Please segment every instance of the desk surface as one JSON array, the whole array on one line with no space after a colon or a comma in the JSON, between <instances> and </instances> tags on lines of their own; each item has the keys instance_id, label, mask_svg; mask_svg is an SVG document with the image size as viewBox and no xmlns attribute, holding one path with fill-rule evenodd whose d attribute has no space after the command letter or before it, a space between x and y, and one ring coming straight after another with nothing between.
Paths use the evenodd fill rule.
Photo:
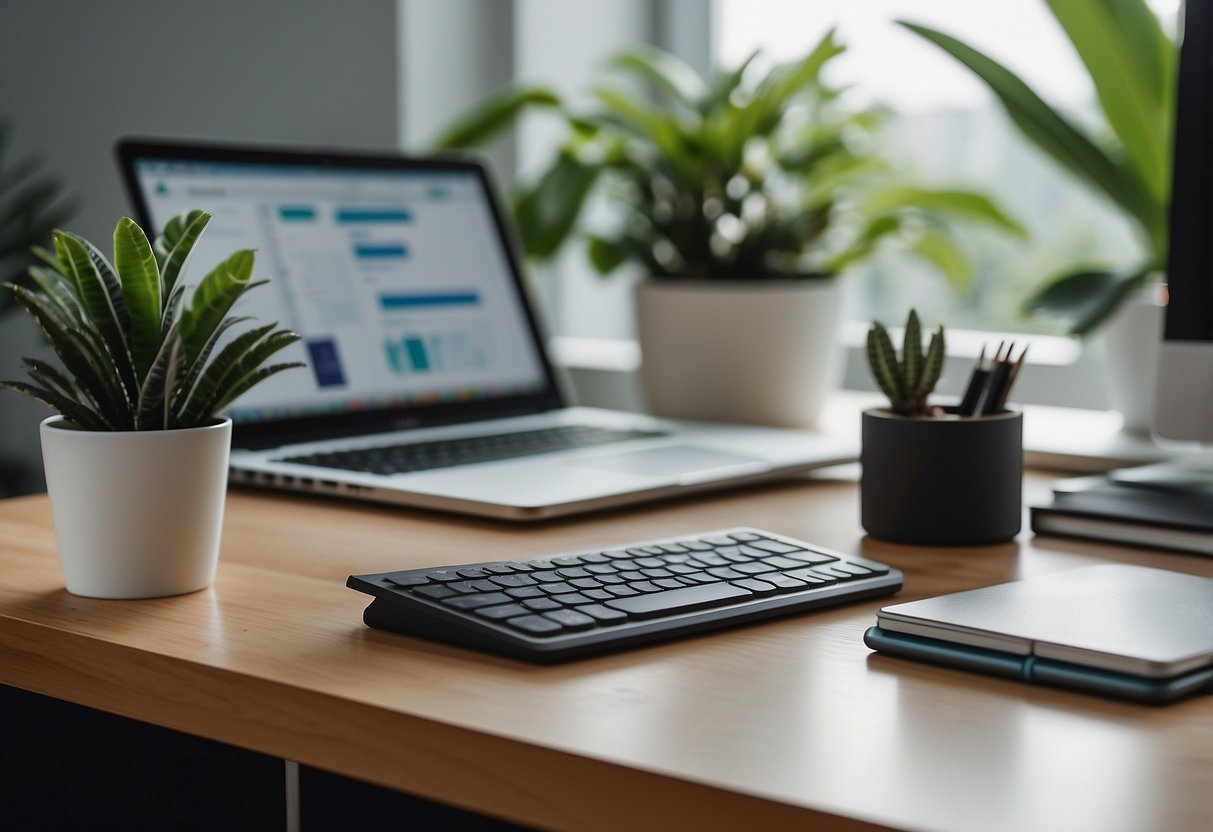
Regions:
<instances>
[{"instance_id":1,"label":"desk surface","mask_svg":"<svg viewBox=\"0 0 1213 832\"><path fill-rule=\"evenodd\" d=\"M740 525L755 525L896 565L906 573L903 601L1112 559L1213 576L1213 560L1029 536L997 547L934 551L884 544L864 537L858 525L854 467L842 467L797 482L529 527L317 499L238 492L229 498L219 574L213 588L182 597L133 602L91 600L66 594L57 564L48 504L42 496L0 502L0 682L237 745L536 826L582 830L788 828L898 828L932 830L1151 830L1213 828L1213 696L1156 709L941 669L871 654L860 641L883 599L545 669L364 628L360 616L368 598L342 586L347 574L555 552ZM1043 494L1047 479L1031 475L1028 496Z\"/></svg>"}]
</instances>

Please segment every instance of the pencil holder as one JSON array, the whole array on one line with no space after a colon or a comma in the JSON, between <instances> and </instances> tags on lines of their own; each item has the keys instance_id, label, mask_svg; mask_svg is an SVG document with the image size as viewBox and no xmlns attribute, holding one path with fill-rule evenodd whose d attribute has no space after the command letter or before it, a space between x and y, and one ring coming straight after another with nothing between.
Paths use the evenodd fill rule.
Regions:
<instances>
[{"instance_id":1,"label":"pencil holder","mask_svg":"<svg viewBox=\"0 0 1213 832\"><path fill-rule=\"evenodd\" d=\"M1014 537L1020 531L1022 518L1022 413L1008 410L984 416L960 417L951 410L942 418L907 418L879 408L862 413L862 437L861 524L872 537L894 542L919 545L981 545L1002 542Z\"/></svg>"}]
</instances>

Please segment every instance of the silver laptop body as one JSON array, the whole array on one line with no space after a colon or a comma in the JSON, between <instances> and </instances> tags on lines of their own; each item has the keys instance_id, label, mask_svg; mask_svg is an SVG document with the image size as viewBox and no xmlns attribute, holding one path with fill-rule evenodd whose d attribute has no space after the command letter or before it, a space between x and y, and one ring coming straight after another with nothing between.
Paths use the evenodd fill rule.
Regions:
<instances>
[{"instance_id":1,"label":"silver laptop body","mask_svg":"<svg viewBox=\"0 0 1213 832\"><path fill-rule=\"evenodd\" d=\"M309 367L280 374L246 394L229 410L233 423L232 482L515 519L537 519L778 477L857 458L853 444L805 431L670 421L631 413L568 406L550 362L485 171L474 161L126 140L118 144L119 163L138 220L157 233L173 215L199 207L215 214L193 255L185 280L194 282L236 248L257 249L255 279L271 278L270 284L250 293L237 313L292 328L303 336L291 356ZM422 452L438 466L403 471L392 460ZM488 450L461 458L468 436Z\"/></svg>"}]
</instances>

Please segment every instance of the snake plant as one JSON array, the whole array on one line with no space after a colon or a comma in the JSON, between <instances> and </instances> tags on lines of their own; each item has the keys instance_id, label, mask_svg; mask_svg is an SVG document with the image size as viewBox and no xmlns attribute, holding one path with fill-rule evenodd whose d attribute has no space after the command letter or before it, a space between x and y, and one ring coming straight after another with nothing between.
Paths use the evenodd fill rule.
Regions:
<instances>
[{"instance_id":1,"label":"snake plant","mask_svg":"<svg viewBox=\"0 0 1213 832\"><path fill-rule=\"evenodd\" d=\"M8 284L15 299L36 320L62 364L62 369L37 359L23 359L31 382L7 381L0 385L47 403L76 428L95 431L166 430L207 425L237 397L271 375L302 364L293 361L264 366L268 358L300 337L273 324L258 326L233 337L223 338L236 325L251 319L227 314L242 294L267 281L251 282L255 254L250 250L237 251L202 278L185 305L186 286L179 280L189 255L212 215L197 209L173 218L153 245L135 221L123 216L114 233L113 265L91 242L66 231L53 232L53 251L35 249L39 262L28 270L32 287Z\"/></svg>"},{"instance_id":2,"label":"snake plant","mask_svg":"<svg viewBox=\"0 0 1213 832\"><path fill-rule=\"evenodd\" d=\"M823 81L822 71L845 50L831 31L800 61L763 68L757 54L738 66L704 78L675 56L652 47L633 47L610 60L587 97L570 101L544 87L517 87L504 90L448 128L436 141L438 149L459 150L481 146L509 128L524 111L544 110L564 120L568 137L536 180L518 185L512 207L525 252L536 261L551 258L570 240L585 233L591 263L604 276L625 263L639 264L651 277L735 280L832 275L872 254L879 245L893 242L930 263L963 290L970 273L947 220L964 218L1022 235L1022 229L985 196L964 190L922 188L907 183L876 148L875 136L889 113L881 108L854 108L839 89ZM583 218L595 192L614 204L613 221L591 230Z\"/></svg>"},{"instance_id":3,"label":"snake plant","mask_svg":"<svg viewBox=\"0 0 1213 832\"><path fill-rule=\"evenodd\" d=\"M873 323L867 338L867 357L870 370L879 387L889 398L891 409L899 415L914 417L929 416L928 396L933 392L941 374L945 356L945 335L941 324L932 335L927 349L923 349L921 326L916 310L911 309L905 327L900 358L886 329L879 321Z\"/></svg>"},{"instance_id":4,"label":"snake plant","mask_svg":"<svg viewBox=\"0 0 1213 832\"><path fill-rule=\"evenodd\" d=\"M1127 268L1079 267L1047 280L1025 303L1027 311L1067 318L1073 334L1085 334L1097 328L1126 298L1145 285L1166 266L1174 104L1177 52L1145 0L1047 0L1048 7L1068 37L1092 80L1110 136L1092 136L1048 104L1010 70L979 51L947 34L905 21L900 24L949 53L989 86L1020 132L1070 174L1104 196L1134 224L1147 253L1144 261Z\"/></svg>"}]
</instances>

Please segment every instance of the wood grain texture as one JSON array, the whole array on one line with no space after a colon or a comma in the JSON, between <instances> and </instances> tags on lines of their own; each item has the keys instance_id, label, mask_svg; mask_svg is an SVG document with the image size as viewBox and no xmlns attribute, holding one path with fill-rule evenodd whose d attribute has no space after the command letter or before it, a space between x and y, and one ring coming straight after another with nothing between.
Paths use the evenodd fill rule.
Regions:
<instances>
[{"instance_id":1,"label":"wood grain texture","mask_svg":"<svg viewBox=\"0 0 1213 832\"><path fill-rule=\"evenodd\" d=\"M854 467L843 467L789 483L527 527L439 514L242 491L229 496L219 577L209 590L175 598L128 602L81 599L63 591L46 499L33 496L0 504L0 682L308 764L520 822L553 829L896 828L942 830L1116 830L1213 828L1213 699L1197 699L1158 709L1024 685L873 655L860 641L882 599L552 667L538 667L365 628L360 619L368 598L343 587L348 574L559 552L740 525L759 526L895 565L906 573L903 601L1112 559L1213 576L1213 560L1025 535L1003 546L932 551L871 541L859 529ZM1033 474L1026 485L1029 498L1047 490L1048 478Z\"/></svg>"}]
</instances>

